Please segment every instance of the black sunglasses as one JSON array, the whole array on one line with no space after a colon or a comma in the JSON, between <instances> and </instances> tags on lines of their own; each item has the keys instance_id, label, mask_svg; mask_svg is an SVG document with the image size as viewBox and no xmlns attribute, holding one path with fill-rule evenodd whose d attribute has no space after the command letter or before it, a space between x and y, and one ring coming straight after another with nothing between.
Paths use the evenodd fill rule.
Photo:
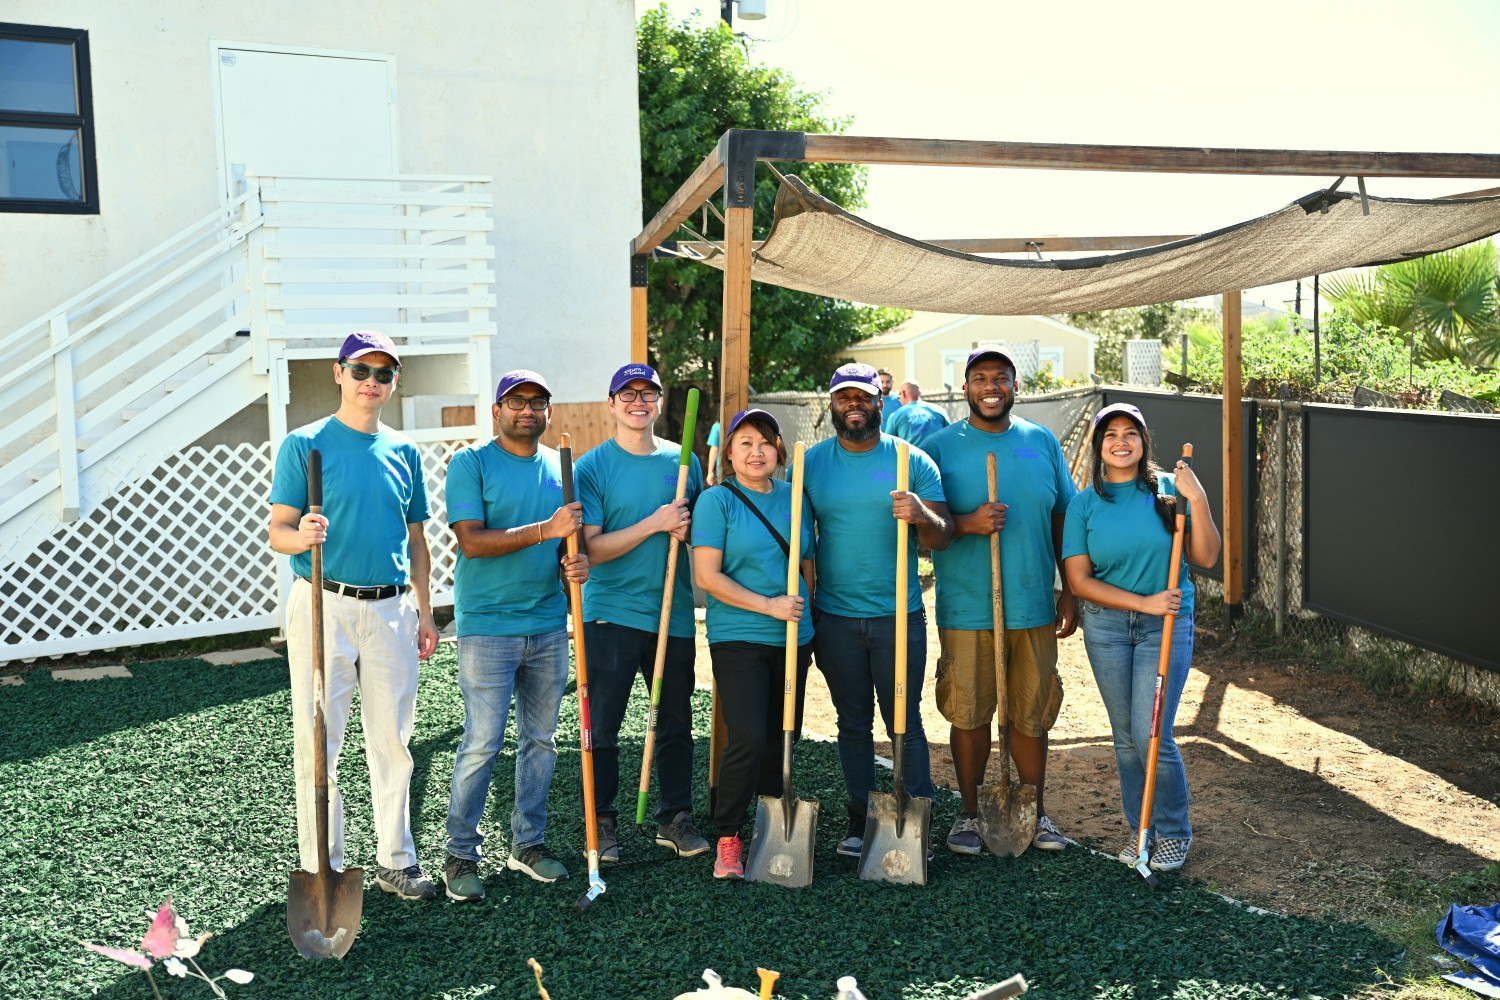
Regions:
<instances>
[{"instance_id":1,"label":"black sunglasses","mask_svg":"<svg viewBox=\"0 0 1500 1000\"><path fill-rule=\"evenodd\" d=\"M340 365L349 372L350 376L357 382L361 382L373 376L377 384L388 385L394 381L398 373L397 369L384 367L374 367L363 364L340 361Z\"/></svg>"}]
</instances>

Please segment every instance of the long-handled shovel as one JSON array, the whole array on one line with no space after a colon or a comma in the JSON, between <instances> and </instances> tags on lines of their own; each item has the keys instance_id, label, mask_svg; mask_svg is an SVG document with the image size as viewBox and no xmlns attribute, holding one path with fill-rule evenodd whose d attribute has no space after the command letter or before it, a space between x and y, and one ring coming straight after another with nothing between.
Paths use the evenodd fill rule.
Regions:
<instances>
[{"instance_id":1,"label":"long-handled shovel","mask_svg":"<svg viewBox=\"0 0 1500 1000\"><path fill-rule=\"evenodd\" d=\"M575 905L582 912L607 889L599 870L598 829L595 804L591 724L583 619L582 585L569 579L567 586L574 642L579 713L583 800L588 868L588 888ZM572 504L575 498L571 441L571 434L564 433L559 436L559 452L564 504ZM566 550L569 557L576 556L580 548L577 532L566 536Z\"/></svg>"},{"instance_id":2,"label":"long-handled shovel","mask_svg":"<svg viewBox=\"0 0 1500 1000\"><path fill-rule=\"evenodd\" d=\"M811 883L818 810L818 802L798 799L792 787L793 744L798 686L798 622L788 621L786 625L786 642L783 706L782 795L758 797L755 831L744 872L746 880L772 882L790 887L803 887ZM788 596L800 594L802 498L805 446L800 440L794 447L787 585Z\"/></svg>"},{"instance_id":3,"label":"long-handled shovel","mask_svg":"<svg viewBox=\"0 0 1500 1000\"><path fill-rule=\"evenodd\" d=\"M650 788L651 768L669 635L670 622L680 543L676 537L670 537L650 696L648 719L638 797L636 823L644 825ZM691 464L692 449L699 398L699 390L691 387L688 391L677 481L674 500L681 501L685 496Z\"/></svg>"},{"instance_id":4,"label":"long-handled shovel","mask_svg":"<svg viewBox=\"0 0 1500 1000\"><path fill-rule=\"evenodd\" d=\"M871 791L868 801L866 825L858 871L862 879L924 885L927 881L927 846L930 834L932 799L909 796L903 774L907 694L906 690L908 617L908 522L897 519L893 727L894 795ZM909 445L902 440L897 446L897 491L906 492L909 482Z\"/></svg>"},{"instance_id":5,"label":"long-handled shovel","mask_svg":"<svg viewBox=\"0 0 1500 1000\"><path fill-rule=\"evenodd\" d=\"M1175 625L1176 613L1167 613L1163 620L1161 644L1153 699L1152 730L1148 745L1147 763L1137 836L1137 855L1134 868L1153 890L1159 886L1159 879L1149 867L1147 851L1163 722L1162 712L1170 662L1172 637ZM1178 496L1167 587L1174 590L1180 582L1180 567L1185 534L1185 513L1181 496ZM1191 444L1184 444L1182 460L1191 465L1193 448Z\"/></svg>"},{"instance_id":6,"label":"long-handled shovel","mask_svg":"<svg viewBox=\"0 0 1500 1000\"><path fill-rule=\"evenodd\" d=\"M314 763L316 798L315 808L318 867L317 872L291 871L287 907L287 928L297 951L306 959L341 958L347 953L360 930L363 895L363 869L353 867L340 872L332 871L329 848L329 820L326 722L323 709L325 689L323 611L323 555L321 543L311 548L312 683ZM307 456L309 513L322 513L321 454L314 448Z\"/></svg>"},{"instance_id":7,"label":"long-handled shovel","mask_svg":"<svg viewBox=\"0 0 1500 1000\"><path fill-rule=\"evenodd\" d=\"M993 652L996 676L996 690L1001 756L1000 780L998 784L983 784L978 790L978 810L981 839L992 854L1017 857L1028 848L1035 834L1037 819L1037 790L1035 786L1011 783L1008 717L1008 662L1006 654L1000 542L999 532L990 535L990 548L993 594L992 602ZM988 502L997 503L997 458L991 451L987 457Z\"/></svg>"}]
</instances>

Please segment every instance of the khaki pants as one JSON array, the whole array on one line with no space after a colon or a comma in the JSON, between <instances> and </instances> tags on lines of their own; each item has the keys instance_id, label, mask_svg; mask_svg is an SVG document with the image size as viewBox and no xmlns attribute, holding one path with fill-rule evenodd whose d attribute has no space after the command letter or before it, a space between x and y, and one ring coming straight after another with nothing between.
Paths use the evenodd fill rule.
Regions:
<instances>
[{"instance_id":1,"label":"khaki pants","mask_svg":"<svg viewBox=\"0 0 1500 1000\"><path fill-rule=\"evenodd\" d=\"M409 591L384 600L367 601L323 591L325 697L323 707L327 728L330 858L333 869L344 868L343 802L336 775L354 691L359 689L372 796L373 825L377 841L377 864L397 871L418 864L409 819L409 788L413 765L408 746L413 726L418 674L417 637L418 613L415 599ZM286 629L292 700L298 842L302 870L317 871L313 730L311 584L299 578L292 587L286 611Z\"/></svg>"},{"instance_id":2,"label":"khaki pants","mask_svg":"<svg viewBox=\"0 0 1500 1000\"><path fill-rule=\"evenodd\" d=\"M1057 719L1062 699L1062 686L1057 667L1057 640L1053 623L1028 629L1007 629L1005 635L1007 663L1007 717L1017 733L1038 738L1046 735ZM988 726L998 708L993 646L994 634L990 629L976 631L940 629L941 653L937 667L936 704L945 719L958 728L969 730Z\"/></svg>"}]
</instances>

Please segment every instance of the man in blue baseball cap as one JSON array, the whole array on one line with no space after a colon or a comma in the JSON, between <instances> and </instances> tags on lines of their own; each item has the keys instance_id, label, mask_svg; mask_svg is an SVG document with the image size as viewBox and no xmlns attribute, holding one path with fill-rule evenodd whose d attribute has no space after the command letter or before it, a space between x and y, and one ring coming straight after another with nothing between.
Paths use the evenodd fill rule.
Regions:
<instances>
[{"instance_id":1,"label":"man in blue baseball cap","mask_svg":"<svg viewBox=\"0 0 1500 1000\"><path fill-rule=\"evenodd\" d=\"M334 415L290 432L278 450L270 498L269 542L275 551L290 556L295 579L285 611L292 699L299 851L303 870L317 871L313 737L312 628L310 605L311 546L323 545L325 685L331 866L344 868L343 803L337 781L337 765L355 689L360 692L377 848L376 884L403 899L435 899L436 888L419 864L409 822L409 789L413 763L408 747L414 722L419 660L431 656L437 642L429 595L430 558L422 523L430 516L425 476L416 444L380 423L380 413L395 392L401 364L395 343L381 332L358 330L346 337L332 370L341 401ZM312 448L321 452L324 472L322 514L308 513L307 455Z\"/></svg>"},{"instance_id":2,"label":"man in blue baseball cap","mask_svg":"<svg viewBox=\"0 0 1500 1000\"><path fill-rule=\"evenodd\" d=\"M563 504L559 453L538 443L551 420L551 391L541 374L515 369L500 378L492 410L495 438L459 451L448 466L446 488L448 518L459 547L455 578L455 619L458 637L458 681L465 707L465 725L456 756L447 823L446 896L456 901L474 902L485 897L479 870L485 837L481 829L494 761L503 746L512 697L515 703L517 743L510 849L506 867L546 883L568 878L567 869L546 846L547 800L556 760L555 729L569 674L567 605L560 576L581 583L589 577L587 556L568 557L563 542L580 528L583 508L580 503Z\"/></svg>"},{"instance_id":3,"label":"man in blue baseball cap","mask_svg":"<svg viewBox=\"0 0 1500 1000\"><path fill-rule=\"evenodd\" d=\"M615 423L614 436L581 456L575 469L591 569L590 584L584 590L584 627L588 653L595 789L600 861L619 861L616 796L619 784L618 734L636 678L642 678L648 696L653 677L669 539L688 541L692 507L704 486L698 457L692 456L686 496L681 502L675 496L681 453L680 445L656 437L653 429L661 411L663 385L654 368L637 362L617 369L609 384L609 408ZM695 826L692 813L693 747L690 700L694 684L695 628L689 552L682 551L677 563L654 755L659 789L656 842L683 857L705 854L710 848Z\"/></svg>"},{"instance_id":4,"label":"man in blue baseball cap","mask_svg":"<svg viewBox=\"0 0 1500 1000\"><path fill-rule=\"evenodd\" d=\"M861 855L869 793L875 789L874 710L877 702L888 733L893 731L895 643L895 564L891 556L897 518L914 527L909 545L907 608L909 614L905 783L913 796L932 797L928 747L921 719L921 691L926 652L926 621L917 569L917 543L935 550L945 547L953 528L937 467L919 448L909 450L909 491L896 492L897 439L881 433L881 382L875 368L852 362L837 369L830 382L830 417L837 437L820 442L806 452L804 482L818 528L813 642L816 665L825 675L838 718L838 745L848 798L849 826L837 852L854 858Z\"/></svg>"}]
</instances>

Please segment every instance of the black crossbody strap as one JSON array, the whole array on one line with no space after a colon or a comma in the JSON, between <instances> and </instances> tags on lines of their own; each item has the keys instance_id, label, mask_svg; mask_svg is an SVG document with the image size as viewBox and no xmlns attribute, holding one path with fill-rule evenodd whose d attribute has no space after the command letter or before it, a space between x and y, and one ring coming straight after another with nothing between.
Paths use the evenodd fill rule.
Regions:
<instances>
[{"instance_id":1,"label":"black crossbody strap","mask_svg":"<svg viewBox=\"0 0 1500 1000\"><path fill-rule=\"evenodd\" d=\"M776 540L785 555L790 556L790 547L788 541L782 536L761 511L741 490L735 483L729 480L723 480L722 485L729 489L761 522Z\"/></svg>"}]
</instances>

